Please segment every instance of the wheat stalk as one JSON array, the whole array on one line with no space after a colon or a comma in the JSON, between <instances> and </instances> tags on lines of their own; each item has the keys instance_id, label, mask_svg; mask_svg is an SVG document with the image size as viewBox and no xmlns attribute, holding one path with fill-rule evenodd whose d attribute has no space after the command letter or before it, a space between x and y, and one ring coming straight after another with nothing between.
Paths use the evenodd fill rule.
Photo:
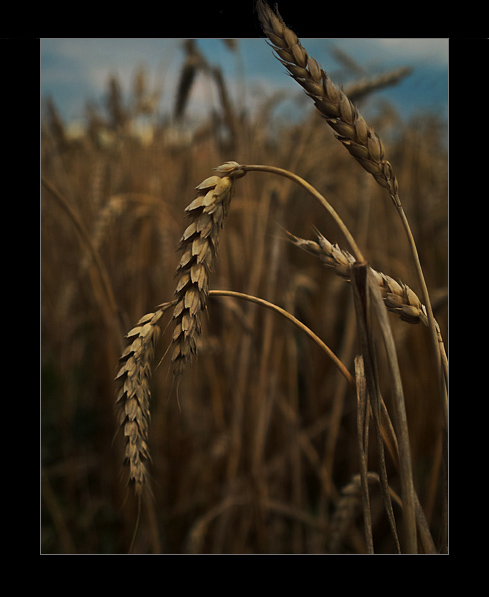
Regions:
<instances>
[{"instance_id":1,"label":"wheat stalk","mask_svg":"<svg viewBox=\"0 0 489 597\"><path fill-rule=\"evenodd\" d=\"M201 313L206 307L208 292L208 279L217 255L219 235L228 211L230 202L234 192L234 179L245 174L236 162L227 162L216 169L217 174L206 179L196 187L198 192L197 196L186 209L191 222L184 232L179 247L182 255L175 275L178 279L175 293L177 301L173 314L174 328L172 339L172 364L174 377L179 377L187 364L196 353L196 337L201 333Z\"/></svg>"},{"instance_id":2,"label":"wheat stalk","mask_svg":"<svg viewBox=\"0 0 489 597\"><path fill-rule=\"evenodd\" d=\"M439 376L440 391L444 412L445 426L448 426L447 385L448 368L440 344L440 332L434 317L428 290L419 258L415 241L400 199L397 179L391 164L384 157L384 148L382 142L373 129L365 121L343 90L334 84L314 58L309 56L294 32L286 26L277 9L275 14L263 0L258 0L257 5L258 16L264 31L280 61L313 101L318 110L335 133L336 137L363 168L372 175L378 184L387 189L399 215L407 236L426 308L432 347Z\"/></svg>"}]
</instances>

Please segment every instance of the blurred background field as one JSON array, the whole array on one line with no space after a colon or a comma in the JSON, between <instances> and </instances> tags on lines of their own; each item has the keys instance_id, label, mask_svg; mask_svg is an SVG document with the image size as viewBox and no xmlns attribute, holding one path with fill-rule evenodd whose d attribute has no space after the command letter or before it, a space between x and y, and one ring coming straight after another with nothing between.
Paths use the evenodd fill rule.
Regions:
<instances>
[{"instance_id":1,"label":"blurred background field","mask_svg":"<svg viewBox=\"0 0 489 597\"><path fill-rule=\"evenodd\" d=\"M327 197L347 224L374 268L401 280L420 294L406 241L390 199L344 150L299 88L249 81L242 47L252 40L179 40L178 48L165 63L175 76L139 64L123 75L101 69L102 92L94 91L74 113L45 86L41 119L41 174L51 187L41 186L41 552L46 553L125 553L130 546L138 505L126 486L121 464L123 438L116 434L114 379L123 336L144 315L173 296L178 242L185 227L184 208L195 198L195 187L225 160L279 166L299 174ZM164 317L152 383L151 470L153 481L153 508L144 508L133 550L137 553L364 553L361 514L352 516L348 528L338 531L338 504L342 490L358 471L354 396L329 361L302 333L259 306L224 297L210 299L197 362L188 368L176 393L166 352L171 338L171 314ZM283 228L302 238L314 238L314 225L331 241L348 248L325 212L291 182L252 172L237 182L236 193L221 237L218 264L210 282L211 288L241 291L277 303L300 319L330 346L352 372L356 346L355 323L350 287L313 258L287 243ZM400 112L396 99L417 71L378 61L373 75L347 53L344 43L333 45L320 61L335 82L343 82L382 139L398 177L403 206L412 226L438 322L447 344L448 201L446 103L431 100ZM442 518L439 467L441 414L427 328L406 324L391 315L407 403L416 488L436 540ZM392 546L379 489L371 488L377 552L389 553ZM287 84L282 68L262 39L258 60L269 61ZM382 92L375 86L386 73L392 77ZM392 488L399 489L395 470L389 470ZM90 243L80 235L75 220L82 224ZM108 276L103 280L94 253ZM210 50L210 41L221 46L219 51ZM108 301L107 286L118 310ZM387 89L398 89L394 96L385 95Z\"/></svg>"}]
</instances>

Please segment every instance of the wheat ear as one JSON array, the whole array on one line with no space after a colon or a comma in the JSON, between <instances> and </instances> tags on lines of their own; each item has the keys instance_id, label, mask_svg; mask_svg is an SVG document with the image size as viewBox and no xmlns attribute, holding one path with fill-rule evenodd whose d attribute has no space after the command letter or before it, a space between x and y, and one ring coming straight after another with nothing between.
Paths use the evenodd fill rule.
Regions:
<instances>
[{"instance_id":1,"label":"wheat ear","mask_svg":"<svg viewBox=\"0 0 489 597\"><path fill-rule=\"evenodd\" d=\"M391 164L384 157L384 148L381 140L372 127L368 126L364 119L342 89L334 84L314 58L309 56L294 32L286 26L277 9L275 14L263 0L258 0L257 5L258 16L263 29L280 61L287 69L292 77L302 86L306 93L314 102L315 106L335 133L336 138L341 142L362 167L374 177L377 183L388 190L392 199L396 205L400 204L398 193L398 183Z\"/></svg>"},{"instance_id":2,"label":"wheat ear","mask_svg":"<svg viewBox=\"0 0 489 597\"><path fill-rule=\"evenodd\" d=\"M351 478L348 484L343 487L330 523L330 527L328 541L328 550L333 553L337 551L341 545L341 543L360 508L362 501L361 474L355 474ZM366 472L366 479L369 484L380 483L379 475L374 472ZM390 487L388 487L389 494L401 509L403 505L397 493Z\"/></svg>"},{"instance_id":3,"label":"wheat ear","mask_svg":"<svg viewBox=\"0 0 489 597\"><path fill-rule=\"evenodd\" d=\"M225 220L234 191L234 179L244 175L244 172L236 162L227 162L216 169L217 174L206 179L196 187L198 192L197 196L185 210L191 221L181 237L179 248L182 255L175 274L178 279L175 293L177 301L173 314L174 328L172 339L172 365L174 377L179 377L187 364L196 353L196 337L201 331L201 313L206 307L208 292L208 279L214 265L217 254L220 231Z\"/></svg>"},{"instance_id":4,"label":"wheat ear","mask_svg":"<svg viewBox=\"0 0 489 597\"><path fill-rule=\"evenodd\" d=\"M411 324L422 323L430 329L430 324L426 306L422 303L414 291L401 281L398 282L388 275L370 268L373 277L379 286L385 304L388 310L395 313L404 321ZM355 260L349 252L342 249L336 244L331 243L317 231L318 242L299 238L289 232L285 231L291 242L300 248L320 258L325 265L334 268L335 273L349 282L351 273L351 267ZM445 347L438 322L433 318L436 334L436 342L437 350L441 360L445 381L448 382L448 362Z\"/></svg>"},{"instance_id":5,"label":"wheat ear","mask_svg":"<svg viewBox=\"0 0 489 597\"><path fill-rule=\"evenodd\" d=\"M426 313L426 309L412 289L402 282L398 282L388 275L370 268L372 274L379 287L386 306L388 310L397 314L403 321L413 324L422 323L428 327L428 321ZM324 264L334 269L335 273L347 281L351 279L351 266L356 262L352 255L335 244L330 243L323 235L317 232L318 242L302 239L286 231L291 242L300 248L320 258Z\"/></svg>"},{"instance_id":6,"label":"wheat ear","mask_svg":"<svg viewBox=\"0 0 489 597\"><path fill-rule=\"evenodd\" d=\"M120 386L116 402L118 413L119 424L123 430L125 441L125 458L124 462L129 468L129 484L134 486L135 493L140 497L147 482L147 471L145 462L150 459L149 450L147 443L150 418L150 390L149 383L152 372L151 365L154 355L154 349L160 334L160 329L157 324L164 311L160 309L154 313L145 314L125 337L128 345L119 360L121 367L115 379Z\"/></svg>"}]
</instances>

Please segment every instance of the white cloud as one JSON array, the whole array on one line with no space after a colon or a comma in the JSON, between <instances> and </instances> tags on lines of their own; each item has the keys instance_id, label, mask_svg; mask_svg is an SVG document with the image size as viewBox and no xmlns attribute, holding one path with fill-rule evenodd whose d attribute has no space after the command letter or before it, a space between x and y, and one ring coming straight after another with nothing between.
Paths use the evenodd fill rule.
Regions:
<instances>
[{"instance_id":1,"label":"white cloud","mask_svg":"<svg viewBox=\"0 0 489 597\"><path fill-rule=\"evenodd\" d=\"M386 50L390 53L395 54L396 58L403 58L407 62L414 60L430 61L439 65L444 64L448 64L448 38L381 38L371 41L378 45L380 49Z\"/></svg>"}]
</instances>

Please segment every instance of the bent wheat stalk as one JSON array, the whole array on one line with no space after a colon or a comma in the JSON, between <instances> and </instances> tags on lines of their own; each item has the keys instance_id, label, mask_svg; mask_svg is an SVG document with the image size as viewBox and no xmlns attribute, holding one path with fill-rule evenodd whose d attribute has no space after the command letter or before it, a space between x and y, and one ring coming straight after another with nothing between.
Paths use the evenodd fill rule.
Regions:
<instances>
[{"instance_id":1,"label":"bent wheat stalk","mask_svg":"<svg viewBox=\"0 0 489 597\"><path fill-rule=\"evenodd\" d=\"M308 335L328 356L349 384L354 388L355 384L354 380L351 375L342 362L326 344L311 330L286 310L273 303L257 297L239 292L224 290L213 290L209 292L209 296L227 296L242 299L259 305L269 309L281 315L300 330Z\"/></svg>"},{"instance_id":2,"label":"bent wheat stalk","mask_svg":"<svg viewBox=\"0 0 489 597\"><path fill-rule=\"evenodd\" d=\"M280 61L312 100L320 113L335 133L336 137L363 168L372 175L378 184L387 189L396 208L406 233L426 307L432 346L439 375L441 394L446 427L448 423L448 412L446 388L446 367L444 371L440 357L439 338L427 286L410 226L403 209L399 195L398 181L392 166L384 157L384 148L382 142L372 127L369 127L357 109L342 90L334 84L314 58L309 56L294 32L286 26L278 11L274 14L270 7L262 0L258 0L257 5L258 17L269 40Z\"/></svg>"}]
</instances>

